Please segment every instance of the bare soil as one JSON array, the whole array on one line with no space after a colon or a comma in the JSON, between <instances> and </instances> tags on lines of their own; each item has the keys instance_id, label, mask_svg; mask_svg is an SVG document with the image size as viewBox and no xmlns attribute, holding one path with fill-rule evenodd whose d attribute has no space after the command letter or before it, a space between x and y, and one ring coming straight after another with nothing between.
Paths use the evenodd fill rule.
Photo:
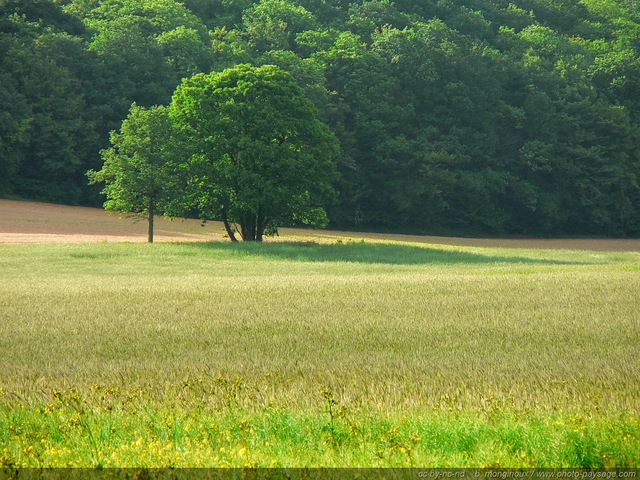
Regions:
<instances>
[{"instance_id":1,"label":"bare soil","mask_svg":"<svg viewBox=\"0 0 640 480\"><path fill-rule=\"evenodd\" d=\"M147 220L137 216L122 217L110 214L99 208L77 207L34 202L0 199L0 244L34 244L112 242L147 242ZM370 239L383 239L434 244L468 246L526 248L594 250L601 251L640 251L640 239L562 238L558 239L470 238L345 232L326 230L284 229L280 230L280 240L298 240L308 238L331 241L337 238ZM171 221L158 216L155 222L155 242L217 241L226 240L222 223L208 221L204 227L198 219L176 219Z\"/></svg>"},{"instance_id":2,"label":"bare soil","mask_svg":"<svg viewBox=\"0 0 640 480\"><path fill-rule=\"evenodd\" d=\"M139 216L130 216L124 217L110 214L102 209L0 199L0 244L26 244L108 242L147 242L147 220ZM176 219L172 221L159 217L155 221L154 238L159 242L209 241L222 239L223 230L222 225L215 222L208 223L203 227L199 220L190 219L186 220Z\"/></svg>"}]
</instances>

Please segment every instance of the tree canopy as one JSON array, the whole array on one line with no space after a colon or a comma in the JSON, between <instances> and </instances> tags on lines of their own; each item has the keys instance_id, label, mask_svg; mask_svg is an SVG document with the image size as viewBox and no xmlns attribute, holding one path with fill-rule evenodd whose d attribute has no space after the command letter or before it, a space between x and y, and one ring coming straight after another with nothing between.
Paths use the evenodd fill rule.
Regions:
<instances>
[{"instance_id":1,"label":"tree canopy","mask_svg":"<svg viewBox=\"0 0 640 480\"><path fill-rule=\"evenodd\" d=\"M175 163L178 159L178 145L171 121L165 107L157 106L149 108L139 107L134 103L127 118L123 121L120 131L110 133L112 147L101 151L105 163L100 171L88 171L91 183L106 183L102 192L108 198L104 205L107 210L119 212L134 212L146 215L148 219L148 242L154 242L154 215L168 210L175 198L176 187L179 182Z\"/></svg>"},{"instance_id":2,"label":"tree canopy","mask_svg":"<svg viewBox=\"0 0 640 480\"><path fill-rule=\"evenodd\" d=\"M186 142L185 149L191 156L183 163L188 181L186 205L190 208L196 207L204 219L222 218L231 239L236 240L233 224L237 224L242 238L249 241L262 240L264 234L284 222L295 220L315 226L325 226L328 220L322 206L333 194L331 183L335 178L334 158L337 149L333 135L317 117L317 110L291 75L275 66L253 67L249 65L240 65L219 73L201 74L184 80L175 92L170 109L171 116Z\"/></svg>"},{"instance_id":3,"label":"tree canopy","mask_svg":"<svg viewBox=\"0 0 640 480\"><path fill-rule=\"evenodd\" d=\"M640 235L640 11L635 0L446 0L417 2L413 0L111 0L0 0L0 195L86 205L100 204L99 187L86 185L85 171L101 169L100 151L109 148L109 132L119 129L133 102L143 108L168 104L178 87L171 109L187 129L187 110L178 115L177 98L204 78L211 81L223 72L274 65L291 74L336 139L337 176L327 180L337 194L325 212L335 227L381 229L421 233L562 235ZM216 193L218 201L232 190L227 169ZM206 154L222 151L222 143L211 143ZM210 214L222 215L222 209L209 204ZM227 219L241 222L238 212ZM276 145L264 152L275 156ZM226 128L218 118L214 128Z\"/></svg>"}]
</instances>

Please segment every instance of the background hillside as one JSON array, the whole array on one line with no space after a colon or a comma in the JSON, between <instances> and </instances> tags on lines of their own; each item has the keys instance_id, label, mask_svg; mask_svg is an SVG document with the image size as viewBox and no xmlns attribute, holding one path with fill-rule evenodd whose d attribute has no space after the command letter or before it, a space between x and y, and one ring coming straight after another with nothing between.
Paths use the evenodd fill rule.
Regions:
<instances>
[{"instance_id":1,"label":"background hillside","mask_svg":"<svg viewBox=\"0 0 640 480\"><path fill-rule=\"evenodd\" d=\"M101 167L100 150L108 146L108 132L119 127L133 101L143 106L166 104L183 77L244 63L275 64L293 74L340 141L338 198L328 211L333 227L382 229L421 233L640 236L640 6L636 0L443 0L351 1L341 0L185 0L0 0L0 196L94 206L102 203L98 188L87 186L86 170Z\"/></svg>"}]
</instances>

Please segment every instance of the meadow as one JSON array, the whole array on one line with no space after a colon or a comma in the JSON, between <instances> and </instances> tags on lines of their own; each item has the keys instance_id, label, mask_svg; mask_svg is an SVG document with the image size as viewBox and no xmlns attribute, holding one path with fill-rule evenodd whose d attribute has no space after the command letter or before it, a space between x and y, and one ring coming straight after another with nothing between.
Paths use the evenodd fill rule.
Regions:
<instances>
[{"instance_id":1,"label":"meadow","mask_svg":"<svg viewBox=\"0 0 640 480\"><path fill-rule=\"evenodd\" d=\"M449 246L342 238L317 241L308 235L304 240L258 244L204 243L110 243L0 246L0 467L495 467L640 468L640 253Z\"/></svg>"}]
</instances>

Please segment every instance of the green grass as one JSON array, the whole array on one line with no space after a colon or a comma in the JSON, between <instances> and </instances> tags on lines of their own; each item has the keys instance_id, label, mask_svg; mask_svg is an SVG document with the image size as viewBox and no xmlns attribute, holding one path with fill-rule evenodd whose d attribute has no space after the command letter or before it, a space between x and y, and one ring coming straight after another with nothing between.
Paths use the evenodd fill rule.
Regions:
<instances>
[{"instance_id":1,"label":"green grass","mask_svg":"<svg viewBox=\"0 0 640 480\"><path fill-rule=\"evenodd\" d=\"M640 467L640 359L640 253L438 247L401 243L343 241L331 244L291 242L256 244L111 244L0 247L0 465L29 466L327 466L424 467L459 466Z\"/></svg>"}]
</instances>

